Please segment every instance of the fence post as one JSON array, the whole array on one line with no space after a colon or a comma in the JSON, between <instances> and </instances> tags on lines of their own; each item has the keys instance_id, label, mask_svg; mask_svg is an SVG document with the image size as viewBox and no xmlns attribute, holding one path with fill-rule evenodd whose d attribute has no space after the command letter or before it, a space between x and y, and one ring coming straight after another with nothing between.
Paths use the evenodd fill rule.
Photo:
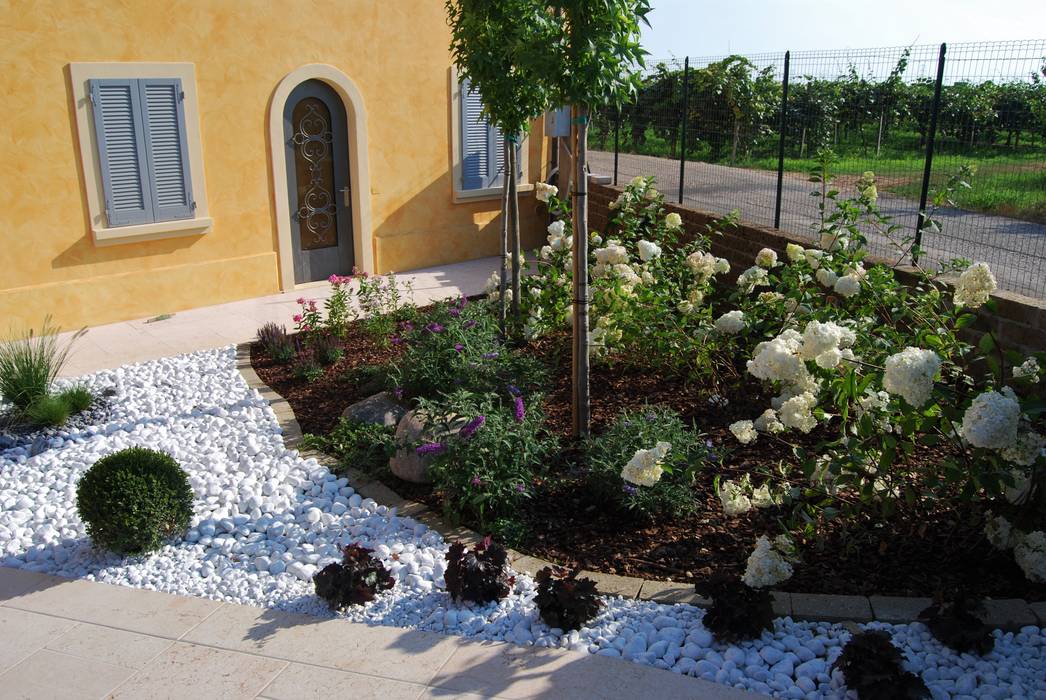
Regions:
<instances>
[{"instance_id":1,"label":"fence post","mask_svg":"<svg viewBox=\"0 0 1046 700\"><path fill-rule=\"evenodd\" d=\"M918 263L918 252L922 242L922 232L926 222L925 212L927 203L935 143L935 136L939 112L942 88L946 49L946 44L942 43L940 47L935 88L927 136L926 152L924 169L916 227L912 259L913 263Z\"/></svg>"},{"instance_id":2,"label":"fence post","mask_svg":"<svg viewBox=\"0 0 1046 700\"><path fill-rule=\"evenodd\" d=\"M780 228L781 206L783 183L785 144L785 133L786 117L789 83L790 51L786 51L784 56L783 85L781 108L779 120L779 132L778 161L774 223L774 228Z\"/></svg>"},{"instance_id":3,"label":"fence post","mask_svg":"<svg viewBox=\"0 0 1046 700\"><path fill-rule=\"evenodd\" d=\"M614 127L614 144L613 179L613 185L618 186L618 173L619 151L619 136L621 117L621 107L619 103L616 107Z\"/></svg>"},{"instance_id":4,"label":"fence post","mask_svg":"<svg viewBox=\"0 0 1046 700\"><path fill-rule=\"evenodd\" d=\"M681 119L681 146L680 161L678 202L682 205L684 188L687 142L687 134L689 86L689 57L687 56L684 61L683 92L683 99Z\"/></svg>"}]
</instances>

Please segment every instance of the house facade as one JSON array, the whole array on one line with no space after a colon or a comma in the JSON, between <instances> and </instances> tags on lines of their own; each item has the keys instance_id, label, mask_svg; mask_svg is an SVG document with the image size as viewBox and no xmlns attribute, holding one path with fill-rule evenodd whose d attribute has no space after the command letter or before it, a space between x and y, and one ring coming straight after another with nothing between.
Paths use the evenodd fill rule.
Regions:
<instances>
[{"instance_id":1,"label":"house facade","mask_svg":"<svg viewBox=\"0 0 1046 700\"><path fill-rule=\"evenodd\" d=\"M6 111L0 142L0 158L5 170L0 235L0 316L19 326L37 326L47 313L65 328L149 316L288 290L357 268L373 273L406 270L498 254L502 165L500 135L480 119L478 98L458 83L448 49L450 36L441 2L350 0L185 0L171 3L47 0L6 2L0 36ZM532 247L541 239L543 214L532 197L533 183L547 177L548 145L540 120L521 148L520 207L525 246Z\"/></svg>"}]
</instances>

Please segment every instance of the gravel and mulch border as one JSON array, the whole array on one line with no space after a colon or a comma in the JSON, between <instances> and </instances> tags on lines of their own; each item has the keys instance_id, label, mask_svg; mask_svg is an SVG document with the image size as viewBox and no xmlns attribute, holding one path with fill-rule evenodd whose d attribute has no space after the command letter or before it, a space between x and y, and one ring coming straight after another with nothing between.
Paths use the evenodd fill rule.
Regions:
<instances>
[{"instance_id":1,"label":"gravel and mulch border","mask_svg":"<svg viewBox=\"0 0 1046 700\"><path fill-rule=\"evenodd\" d=\"M793 593L774 591L774 611L777 616L812 621L861 623L875 621L895 624L916 621L919 612L932 603L931 599L919 597ZM387 486L354 469L342 467L329 455L314 451L302 451L303 456L312 457L332 468L336 466L348 476L359 494L396 509L400 515L414 518L440 533L447 541L461 541L470 545L482 541L482 536L467 528L448 525L434 510L424 504L404 498ZM711 601L695 593L692 584L617 575L585 570L582 574L595 580L601 593L667 604L683 603L707 608ZM285 445L292 449L299 449L302 431L291 404L258 376L251 363L251 344L245 343L237 346L237 368L250 387L257 390L270 404L283 431ZM1022 599L984 599L985 623L1006 630L1017 630L1028 625L1046 626L1046 602L1029 603ZM549 561L510 550L510 563L514 569L531 573L553 564Z\"/></svg>"}]
</instances>

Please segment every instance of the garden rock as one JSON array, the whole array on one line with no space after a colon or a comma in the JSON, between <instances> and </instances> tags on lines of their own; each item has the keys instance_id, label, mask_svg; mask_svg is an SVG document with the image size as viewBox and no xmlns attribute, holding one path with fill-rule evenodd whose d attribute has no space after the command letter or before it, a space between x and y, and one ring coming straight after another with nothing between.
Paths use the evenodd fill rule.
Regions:
<instances>
[{"instance_id":1,"label":"garden rock","mask_svg":"<svg viewBox=\"0 0 1046 700\"><path fill-rule=\"evenodd\" d=\"M381 425L387 427L396 427L406 412L405 408L394 400L388 392L381 392L356 402L344 410L342 417L357 423Z\"/></svg>"},{"instance_id":2,"label":"garden rock","mask_svg":"<svg viewBox=\"0 0 1046 700\"><path fill-rule=\"evenodd\" d=\"M390 459L389 466L391 472L399 478L412 483L426 484L432 482L427 472L434 458L429 455L419 455L416 450L417 445L425 442L442 440L457 434L464 424L463 420L452 422L449 431L435 430L421 418L417 411L411 411L406 413L399 422L395 434L396 444L401 445ZM454 417L449 415L448 422L453 421Z\"/></svg>"}]
</instances>

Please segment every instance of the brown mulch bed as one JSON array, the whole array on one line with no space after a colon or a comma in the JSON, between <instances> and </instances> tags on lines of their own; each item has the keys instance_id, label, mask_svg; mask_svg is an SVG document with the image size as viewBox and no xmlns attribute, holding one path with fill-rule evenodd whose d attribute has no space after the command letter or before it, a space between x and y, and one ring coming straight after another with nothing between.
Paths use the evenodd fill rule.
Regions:
<instances>
[{"instance_id":1,"label":"brown mulch bed","mask_svg":"<svg viewBox=\"0 0 1046 700\"><path fill-rule=\"evenodd\" d=\"M597 434L622 411L653 403L670 405L700 429L726 456L722 467L704 471L695 487L699 507L695 515L673 522L645 522L591 503L580 483L570 477L569 458L557 469L562 473L538 483L521 516L528 538L517 549L565 565L629 576L696 583L719 571L740 575L757 536L780 532L780 509L756 510L738 517L725 518L712 484L717 473L729 479L783 462L795 463L788 445L763 437L754 445L740 446L726 427L734 421L760 414L768 403L767 396L735 396L725 408L708 405L708 388L636 369L598 365L591 376L593 430ZM956 512L919 504L902 508L894 519L837 520L820 526L821 537L808 537L801 548L803 560L782 588L794 592L930 596L940 590L962 588L972 596L1046 600L1046 585L1028 582L1010 554L996 551L982 537L979 514L973 507ZM354 369L393 361L399 350L371 340L354 324L344 342L347 354L320 380L310 383L295 378L289 367L273 363L254 347L251 361L260 378L289 401L304 432L323 433L333 427L346 406L375 392L375 387L361 386L353 375ZM544 403L550 429L566 437L570 430L570 345L555 339L542 341L534 350L556 369ZM439 497L428 488L393 480L388 485L403 495L439 508ZM933 463L941 455L928 452L919 457Z\"/></svg>"}]
</instances>

